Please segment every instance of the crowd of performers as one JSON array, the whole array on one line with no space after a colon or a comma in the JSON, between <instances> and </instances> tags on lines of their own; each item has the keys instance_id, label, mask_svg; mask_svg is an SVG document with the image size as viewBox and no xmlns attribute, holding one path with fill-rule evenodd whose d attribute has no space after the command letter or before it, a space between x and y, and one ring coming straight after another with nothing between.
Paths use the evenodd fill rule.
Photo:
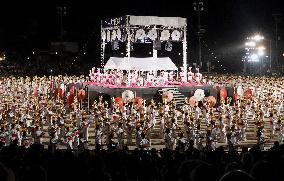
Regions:
<instances>
[{"instance_id":1,"label":"crowd of performers","mask_svg":"<svg viewBox=\"0 0 284 181\"><path fill-rule=\"evenodd\" d=\"M181 67L181 71L147 71L131 70L125 71L117 69L113 70L108 70L94 67L89 71L90 80L94 83L101 85L123 86L132 87L141 86L150 87L157 86L178 85L201 84L203 83L202 79L202 75L197 67L195 74L192 72L192 68L190 66L188 72Z\"/></svg>"},{"instance_id":2,"label":"crowd of performers","mask_svg":"<svg viewBox=\"0 0 284 181\"><path fill-rule=\"evenodd\" d=\"M145 149L151 148L152 140L158 138L164 141L165 148L185 150L194 144L199 149L205 147L210 150L214 150L218 143L226 143L231 150L242 141L246 141L248 129L254 129L254 138L263 150L265 140L275 139L282 143L284 131L282 125L281 117L283 110L283 104L284 86L282 78L222 76L214 77L206 77L219 86L223 84L229 84L234 87L235 91L234 97L223 97L214 104L206 97L202 101L191 103L187 97L182 108L177 109L174 100L170 101L165 99L159 103L153 100L136 102L126 102L121 99L113 99L109 102L100 97L92 104L91 108L86 110L81 103L82 97L71 87L68 92L63 86L72 83L85 82L88 78L80 77L54 76L56 77L14 77L0 78L0 122L1 126L0 135L1 145L17 144L27 147L34 143L42 144L47 139L51 149L63 144L69 149L84 149L93 144L99 149L106 146L110 149L121 149L125 146L134 145L138 148ZM94 143L90 143L93 136ZM249 89L249 94L245 91ZM254 128L249 127L254 124ZM95 129L90 132L91 128Z\"/></svg>"}]
</instances>

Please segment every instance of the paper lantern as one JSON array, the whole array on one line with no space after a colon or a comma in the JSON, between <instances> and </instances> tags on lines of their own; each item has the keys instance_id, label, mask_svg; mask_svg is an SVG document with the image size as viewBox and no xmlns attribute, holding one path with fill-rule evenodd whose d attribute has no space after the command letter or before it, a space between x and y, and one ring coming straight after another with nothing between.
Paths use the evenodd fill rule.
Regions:
<instances>
[{"instance_id":1,"label":"paper lantern","mask_svg":"<svg viewBox=\"0 0 284 181\"><path fill-rule=\"evenodd\" d=\"M163 101L164 99L167 103L168 102L172 101L173 97L173 95L170 91L166 91L165 92L164 91L162 95Z\"/></svg>"},{"instance_id":2,"label":"paper lantern","mask_svg":"<svg viewBox=\"0 0 284 181\"><path fill-rule=\"evenodd\" d=\"M123 102L122 98L120 97L116 97L114 100L115 103L118 103Z\"/></svg>"},{"instance_id":3,"label":"paper lantern","mask_svg":"<svg viewBox=\"0 0 284 181\"><path fill-rule=\"evenodd\" d=\"M147 35L149 39L150 38L153 42L157 37L157 31L155 29L151 29L148 33Z\"/></svg>"},{"instance_id":4,"label":"paper lantern","mask_svg":"<svg viewBox=\"0 0 284 181\"><path fill-rule=\"evenodd\" d=\"M140 107L143 106L144 101L143 100L141 97L136 97L133 99L133 103L136 107Z\"/></svg>"},{"instance_id":5,"label":"paper lantern","mask_svg":"<svg viewBox=\"0 0 284 181\"><path fill-rule=\"evenodd\" d=\"M252 97L252 91L253 90L249 89L248 90L247 89L245 93L246 99L251 99Z\"/></svg>"},{"instance_id":6,"label":"paper lantern","mask_svg":"<svg viewBox=\"0 0 284 181\"><path fill-rule=\"evenodd\" d=\"M190 96L188 103L189 101L189 105L192 107L195 107L197 103L197 101L195 97L193 95L191 98Z\"/></svg>"},{"instance_id":7,"label":"paper lantern","mask_svg":"<svg viewBox=\"0 0 284 181\"><path fill-rule=\"evenodd\" d=\"M221 99L223 99L224 100L227 96L227 90L225 88L221 88L220 91L220 95Z\"/></svg>"},{"instance_id":8,"label":"paper lantern","mask_svg":"<svg viewBox=\"0 0 284 181\"><path fill-rule=\"evenodd\" d=\"M177 41L181 38L181 34L180 31L176 30L174 30L171 35L171 37L173 41Z\"/></svg>"},{"instance_id":9,"label":"paper lantern","mask_svg":"<svg viewBox=\"0 0 284 181\"><path fill-rule=\"evenodd\" d=\"M122 98L124 102L128 103L132 101L134 97L134 93L133 92L129 90L125 90L122 94Z\"/></svg>"},{"instance_id":10,"label":"paper lantern","mask_svg":"<svg viewBox=\"0 0 284 181\"><path fill-rule=\"evenodd\" d=\"M144 39L146 35L145 36L145 31L142 29L138 29L136 32L135 38L141 40L143 40Z\"/></svg>"},{"instance_id":11,"label":"paper lantern","mask_svg":"<svg viewBox=\"0 0 284 181\"><path fill-rule=\"evenodd\" d=\"M118 108L124 107L123 106L123 99L120 97L116 97L114 100L115 103Z\"/></svg>"},{"instance_id":12,"label":"paper lantern","mask_svg":"<svg viewBox=\"0 0 284 181\"><path fill-rule=\"evenodd\" d=\"M86 93L84 89L80 89L78 92L78 96L80 100L84 100L86 96Z\"/></svg>"},{"instance_id":13,"label":"paper lantern","mask_svg":"<svg viewBox=\"0 0 284 181\"><path fill-rule=\"evenodd\" d=\"M203 100L204 96L205 98L204 90L200 89L197 89L194 94L194 98L195 97L197 101L199 101Z\"/></svg>"},{"instance_id":14,"label":"paper lantern","mask_svg":"<svg viewBox=\"0 0 284 181\"><path fill-rule=\"evenodd\" d=\"M163 30L161 33L161 35L160 40L163 41L168 41L170 37L170 33L169 30Z\"/></svg>"},{"instance_id":15,"label":"paper lantern","mask_svg":"<svg viewBox=\"0 0 284 181\"><path fill-rule=\"evenodd\" d=\"M211 108L215 106L217 101L216 102L216 98L213 96L209 96L207 99L210 109Z\"/></svg>"}]
</instances>

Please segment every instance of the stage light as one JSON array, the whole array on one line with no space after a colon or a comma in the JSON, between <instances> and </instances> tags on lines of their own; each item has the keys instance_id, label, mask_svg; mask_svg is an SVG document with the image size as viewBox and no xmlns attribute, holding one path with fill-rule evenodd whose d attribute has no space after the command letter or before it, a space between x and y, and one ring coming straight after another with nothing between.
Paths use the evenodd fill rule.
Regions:
<instances>
[{"instance_id":1,"label":"stage light","mask_svg":"<svg viewBox=\"0 0 284 181\"><path fill-rule=\"evenodd\" d=\"M259 51L258 54L259 56L263 56L265 53L263 51Z\"/></svg>"},{"instance_id":2,"label":"stage light","mask_svg":"<svg viewBox=\"0 0 284 181\"><path fill-rule=\"evenodd\" d=\"M31 58L27 57L27 61L28 60Z\"/></svg>"},{"instance_id":3,"label":"stage light","mask_svg":"<svg viewBox=\"0 0 284 181\"><path fill-rule=\"evenodd\" d=\"M265 51L265 47L261 46L257 48L258 50L258 55L263 56L265 54L264 49Z\"/></svg>"},{"instance_id":4,"label":"stage light","mask_svg":"<svg viewBox=\"0 0 284 181\"><path fill-rule=\"evenodd\" d=\"M55 52L56 56L58 53L59 52Z\"/></svg>"},{"instance_id":5,"label":"stage light","mask_svg":"<svg viewBox=\"0 0 284 181\"><path fill-rule=\"evenodd\" d=\"M251 42L246 42L245 45L249 47L255 47L256 45L257 44L253 41L249 41Z\"/></svg>"},{"instance_id":6,"label":"stage light","mask_svg":"<svg viewBox=\"0 0 284 181\"><path fill-rule=\"evenodd\" d=\"M264 38L264 37L258 34L253 37L252 38L253 40L258 41L265 39Z\"/></svg>"},{"instance_id":7,"label":"stage light","mask_svg":"<svg viewBox=\"0 0 284 181\"><path fill-rule=\"evenodd\" d=\"M252 54L250 58L250 60L254 62L258 62L259 60L259 56L256 54Z\"/></svg>"},{"instance_id":8,"label":"stage light","mask_svg":"<svg viewBox=\"0 0 284 181\"><path fill-rule=\"evenodd\" d=\"M32 53L33 54L35 54L34 50Z\"/></svg>"}]
</instances>

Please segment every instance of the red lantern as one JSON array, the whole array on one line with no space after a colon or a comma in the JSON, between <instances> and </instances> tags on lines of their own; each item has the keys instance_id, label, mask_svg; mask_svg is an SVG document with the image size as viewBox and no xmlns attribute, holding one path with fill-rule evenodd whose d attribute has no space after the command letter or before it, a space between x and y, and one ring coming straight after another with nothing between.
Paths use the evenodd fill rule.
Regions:
<instances>
[{"instance_id":1,"label":"red lantern","mask_svg":"<svg viewBox=\"0 0 284 181\"><path fill-rule=\"evenodd\" d=\"M81 100L85 99L86 95L85 90L84 89L80 89L78 92L78 96L80 99Z\"/></svg>"},{"instance_id":2,"label":"red lantern","mask_svg":"<svg viewBox=\"0 0 284 181\"><path fill-rule=\"evenodd\" d=\"M142 106L144 102L142 98L140 97L135 97L133 101L133 104L138 107L141 107Z\"/></svg>"},{"instance_id":3,"label":"red lantern","mask_svg":"<svg viewBox=\"0 0 284 181\"><path fill-rule=\"evenodd\" d=\"M116 97L114 100L115 103L118 108L122 108L123 106L123 99L120 97Z\"/></svg>"},{"instance_id":4,"label":"red lantern","mask_svg":"<svg viewBox=\"0 0 284 181\"><path fill-rule=\"evenodd\" d=\"M216 102L216 98L212 96L210 96L207 98L210 109L211 108L215 106L217 101Z\"/></svg>"},{"instance_id":5,"label":"red lantern","mask_svg":"<svg viewBox=\"0 0 284 181\"><path fill-rule=\"evenodd\" d=\"M246 89L245 96L246 94L246 99L251 99L252 97L252 91L253 90L249 89L247 91Z\"/></svg>"},{"instance_id":6,"label":"red lantern","mask_svg":"<svg viewBox=\"0 0 284 181\"><path fill-rule=\"evenodd\" d=\"M227 90L225 88L221 88L220 91L220 95L221 99L225 100L225 99L227 96Z\"/></svg>"},{"instance_id":7,"label":"red lantern","mask_svg":"<svg viewBox=\"0 0 284 181\"><path fill-rule=\"evenodd\" d=\"M168 102L172 101L173 97L173 96L172 92L167 91L162 94L162 98L167 102Z\"/></svg>"},{"instance_id":8,"label":"red lantern","mask_svg":"<svg viewBox=\"0 0 284 181\"><path fill-rule=\"evenodd\" d=\"M67 98L67 102L70 107L74 101L75 94L74 96L74 94L70 94Z\"/></svg>"},{"instance_id":9,"label":"red lantern","mask_svg":"<svg viewBox=\"0 0 284 181\"><path fill-rule=\"evenodd\" d=\"M191 98L190 96L188 103L189 101L190 106L192 107L196 106L197 102L196 98L193 96Z\"/></svg>"}]
</instances>

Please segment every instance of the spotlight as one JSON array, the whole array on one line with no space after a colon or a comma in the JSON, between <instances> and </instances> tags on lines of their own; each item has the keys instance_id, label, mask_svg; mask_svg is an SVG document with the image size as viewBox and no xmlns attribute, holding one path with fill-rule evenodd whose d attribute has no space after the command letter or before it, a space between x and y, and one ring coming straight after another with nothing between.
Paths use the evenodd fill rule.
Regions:
<instances>
[{"instance_id":1,"label":"spotlight","mask_svg":"<svg viewBox=\"0 0 284 181\"><path fill-rule=\"evenodd\" d=\"M265 39L264 38L264 37L258 34L253 37L252 38L253 40L258 41Z\"/></svg>"},{"instance_id":2,"label":"spotlight","mask_svg":"<svg viewBox=\"0 0 284 181\"><path fill-rule=\"evenodd\" d=\"M255 47L256 45L257 44L253 41L249 41L251 42L246 42L245 45L249 47Z\"/></svg>"}]
</instances>

